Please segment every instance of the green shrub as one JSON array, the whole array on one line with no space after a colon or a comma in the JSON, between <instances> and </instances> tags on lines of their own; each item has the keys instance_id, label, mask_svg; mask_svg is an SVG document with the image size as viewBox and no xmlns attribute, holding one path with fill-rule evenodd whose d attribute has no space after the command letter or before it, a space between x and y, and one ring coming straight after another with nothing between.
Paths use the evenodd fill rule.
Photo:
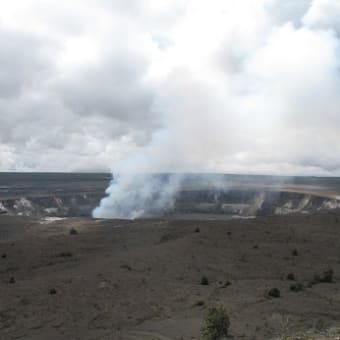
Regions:
<instances>
[{"instance_id":1,"label":"green shrub","mask_svg":"<svg viewBox=\"0 0 340 340\"><path fill-rule=\"evenodd\" d=\"M228 336L228 330L230 325L230 321L226 311L222 305L217 307L209 308L209 309L205 318L205 324L202 329L202 340L218 340L225 336Z\"/></svg>"}]
</instances>

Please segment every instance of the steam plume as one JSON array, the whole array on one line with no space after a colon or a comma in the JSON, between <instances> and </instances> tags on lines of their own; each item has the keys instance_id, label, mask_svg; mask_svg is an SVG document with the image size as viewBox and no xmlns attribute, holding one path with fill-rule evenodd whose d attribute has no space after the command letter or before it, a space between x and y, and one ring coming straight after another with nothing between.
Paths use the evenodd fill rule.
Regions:
<instances>
[{"instance_id":1,"label":"steam plume","mask_svg":"<svg viewBox=\"0 0 340 340\"><path fill-rule=\"evenodd\" d=\"M138 217L167 209L173 204L173 197L181 183L178 176L170 177L164 182L150 175L135 175L162 172L216 172L318 175L340 174L340 144L338 140L340 125L340 72L340 24L333 12L340 14L340 7L337 1L326 0L302 1L296 7L296 1L286 1L267 0L249 1L216 1L208 5L206 1L189 1L184 13L173 28L165 34L166 45L151 61L144 79L153 90L154 101L152 110L159 116L159 125L148 141L119 164L114 165L114 172L119 174L108 189L108 195L94 212L95 217Z\"/></svg>"}]
</instances>

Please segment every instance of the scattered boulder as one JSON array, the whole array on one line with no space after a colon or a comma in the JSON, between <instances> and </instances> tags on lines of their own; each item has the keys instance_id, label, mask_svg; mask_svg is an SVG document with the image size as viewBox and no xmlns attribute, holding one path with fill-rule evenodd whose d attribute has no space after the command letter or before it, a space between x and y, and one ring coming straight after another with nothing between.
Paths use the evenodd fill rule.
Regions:
<instances>
[{"instance_id":1,"label":"scattered boulder","mask_svg":"<svg viewBox=\"0 0 340 340\"><path fill-rule=\"evenodd\" d=\"M5 253L4 253L0 256L5 259L6 257L7 259L7 254Z\"/></svg>"},{"instance_id":2,"label":"scattered boulder","mask_svg":"<svg viewBox=\"0 0 340 340\"><path fill-rule=\"evenodd\" d=\"M9 282L10 284L14 284L16 281L14 277L10 277Z\"/></svg>"},{"instance_id":3,"label":"scattered boulder","mask_svg":"<svg viewBox=\"0 0 340 340\"><path fill-rule=\"evenodd\" d=\"M298 251L296 248L292 250L292 255L294 256L298 256Z\"/></svg>"},{"instance_id":4,"label":"scattered boulder","mask_svg":"<svg viewBox=\"0 0 340 340\"><path fill-rule=\"evenodd\" d=\"M200 228L198 227L196 228L195 228L194 232L197 233L201 232L200 231Z\"/></svg>"}]
</instances>

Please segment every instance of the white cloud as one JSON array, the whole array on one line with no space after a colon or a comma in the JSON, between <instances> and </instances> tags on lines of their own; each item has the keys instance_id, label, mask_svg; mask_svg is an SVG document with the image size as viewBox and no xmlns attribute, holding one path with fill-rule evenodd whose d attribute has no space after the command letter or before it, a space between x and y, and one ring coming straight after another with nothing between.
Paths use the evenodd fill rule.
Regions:
<instances>
[{"instance_id":1,"label":"white cloud","mask_svg":"<svg viewBox=\"0 0 340 340\"><path fill-rule=\"evenodd\" d=\"M324 0L282 1L275 0L207 1L200 0L92 1L12 0L0 1L0 169L35 170L127 169L151 171L204 171L340 175L338 136L340 131L339 92L339 1Z\"/></svg>"}]
</instances>

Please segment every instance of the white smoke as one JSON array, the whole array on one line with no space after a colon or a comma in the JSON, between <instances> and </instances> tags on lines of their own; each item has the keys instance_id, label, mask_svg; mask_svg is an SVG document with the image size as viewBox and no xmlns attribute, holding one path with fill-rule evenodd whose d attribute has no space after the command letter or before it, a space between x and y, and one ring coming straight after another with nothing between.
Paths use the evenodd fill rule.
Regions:
<instances>
[{"instance_id":1,"label":"white smoke","mask_svg":"<svg viewBox=\"0 0 340 340\"><path fill-rule=\"evenodd\" d=\"M174 195L181 185L180 177L176 176L163 182L149 174L160 172L207 172L258 173L288 175L340 175L340 145L338 141L340 128L340 38L340 7L337 0L321 0L287 1L269 0L211 1L195 0L187 2L174 26L162 32L160 52L153 53L144 80L153 89L154 99L153 110L159 117L159 125L145 145L139 146L132 156L113 166L114 172L118 174L107 191L108 195L94 212L94 217L126 217L131 218L149 215L171 208Z\"/></svg>"},{"instance_id":2,"label":"white smoke","mask_svg":"<svg viewBox=\"0 0 340 340\"><path fill-rule=\"evenodd\" d=\"M119 175L113 179L110 186L106 192L109 196L102 200L100 206L93 211L93 216L103 218L124 218L133 219L141 217L149 217L165 213L171 210L174 206L175 195L180 186L181 175L168 174L150 174L131 173Z\"/></svg>"}]
</instances>

